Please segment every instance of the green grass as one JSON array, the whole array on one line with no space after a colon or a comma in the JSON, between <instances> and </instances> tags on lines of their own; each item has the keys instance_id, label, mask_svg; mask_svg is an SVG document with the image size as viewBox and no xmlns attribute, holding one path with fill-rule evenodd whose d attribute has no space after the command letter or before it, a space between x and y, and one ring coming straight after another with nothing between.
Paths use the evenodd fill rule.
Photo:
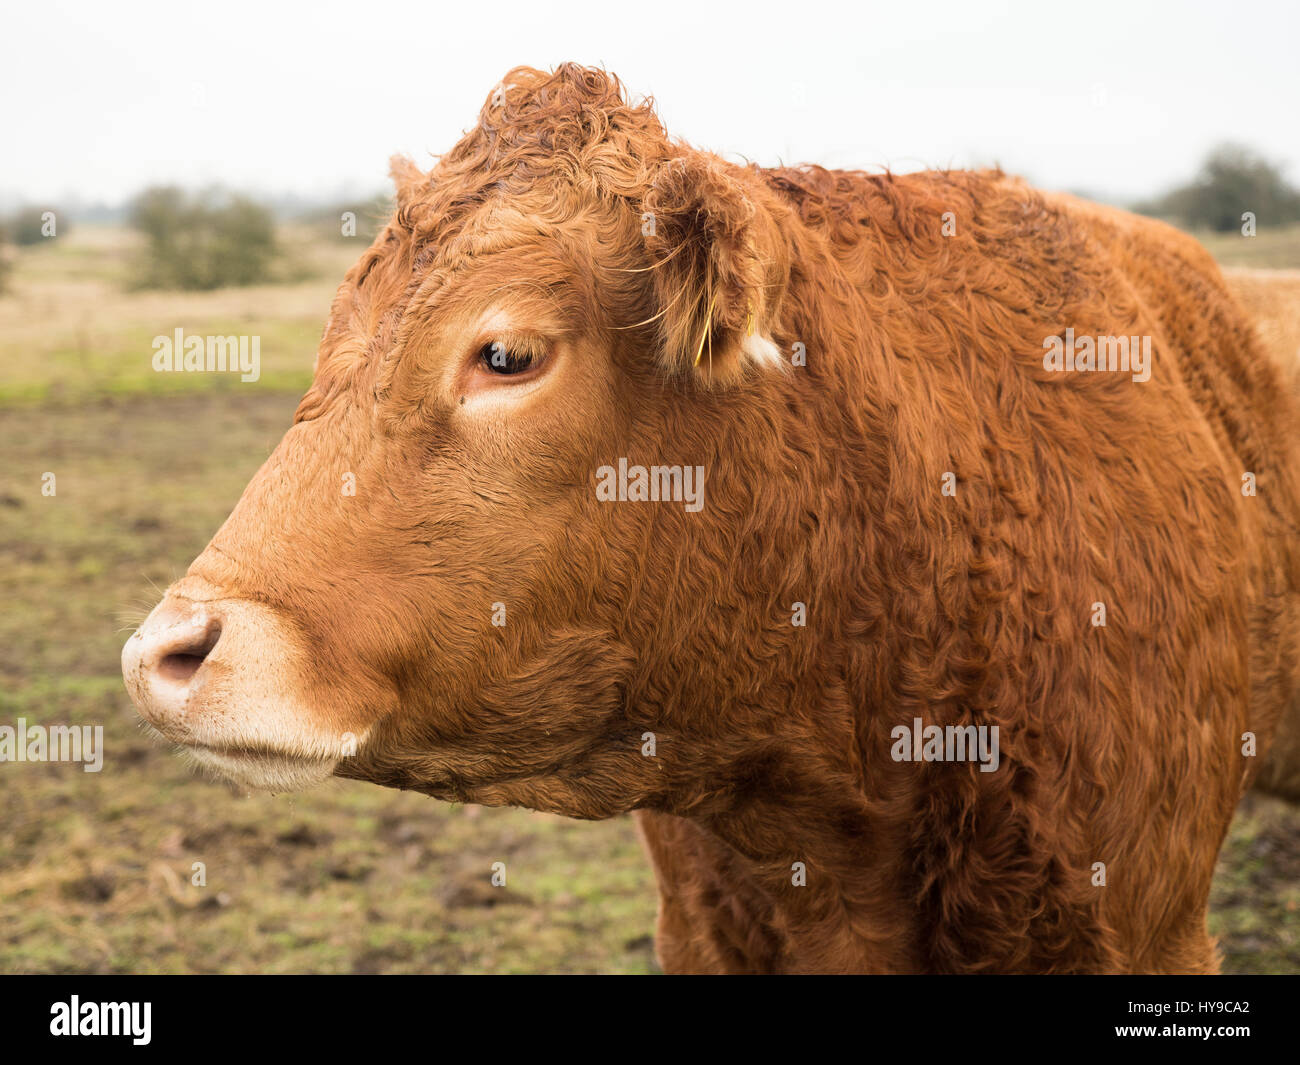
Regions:
<instances>
[{"instance_id":1,"label":"green grass","mask_svg":"<svg viewBox=\"0 0 1300 1065\"><path fill-rule=\"evenodd\" d=\"M1300 811L1282 802L1253 794L1242 803L1220 857L1213 886L1210 929L1219 938L1226 972L1293 974L1300 970Z\"/></svg>"},{"instance_id":2,"label":"green grass","mask_svg":"<svg viewBox=\"0 0 1300 1065\"><path fill-rule=\"evenodd\" d=\"M1250 267L1260 269L1300 269L1300 225L1287 227L1261 228L1254 237L1245 237L1240 232L1216 233L1205 231L1193 231L1193 235L1205 246L1223 267Z\"/></svg>"}]
</instances>

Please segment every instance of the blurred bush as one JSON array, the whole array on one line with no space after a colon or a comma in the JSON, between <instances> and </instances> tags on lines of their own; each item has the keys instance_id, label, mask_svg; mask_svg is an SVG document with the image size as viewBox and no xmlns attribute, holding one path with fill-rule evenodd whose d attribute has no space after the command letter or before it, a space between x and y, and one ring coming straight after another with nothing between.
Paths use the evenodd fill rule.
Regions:
<instances>
[{"instance_id":1,"label":"blurred bush","mask_svg":"<svg viewBox=\"0 0 1300 1065\"><path fill-rule=\"evenodd\" d=\"M8 247L9 237L6 223L0 219L0 296L7 292L9 275L13 266Z\"/></svg>"},{"instance_id":2,"label":"blurred bush","mask_svg":"<svg viewBox=\"0 0 1300 1065\"><path fill-rule=\"evenodd\" d=\"M1225 143L1212 151L1191 183L1173 190L1158 199L1134 205L1137 212L1178 221L1189 228L1206 228L1219 232L1234 231L1242 226L1244 212L1253 213L1259 225L1285 225L1300 220L1300 192L1288 183L1279 167L1244 146Z\"/></svg>"},{"instance_id":3,"label":"blurred bush","mask_svg":"<svg viewBox=\"0 0 1300 1065\"><path fill-rule=\"evenodd\" d=\"M57 234L62 235L67 231L68 224L66 214L62 212L52 212L42 207L27 207L21 209L11 216L7 224L10 239L18 246L28 246L38 244L54 234L46 231L46 213L52 213L56 215Z\"/></svg>"},{"instance_id":4,"label":"blurred bush","mask_svg":"<svg viewBox=\"0 0 1300 1065\"><path fill-rule=\"evenodd\" d=\"M132 203L129 214L130 224L145 236L147 244L134 281L138 287L208 290L229 286L251 285L268 280L272 263L278 253L272 211L246 197L213 189L189 196L177 187L153 187L140 194Z\"/></svg>"}]
</instances>

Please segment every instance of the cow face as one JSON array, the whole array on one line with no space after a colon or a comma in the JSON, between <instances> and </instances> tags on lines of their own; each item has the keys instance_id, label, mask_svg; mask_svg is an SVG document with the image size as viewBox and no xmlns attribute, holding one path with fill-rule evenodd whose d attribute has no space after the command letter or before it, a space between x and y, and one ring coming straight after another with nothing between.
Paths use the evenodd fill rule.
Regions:
<instances>
[{"instance_id":1,"label":"cow face","mask_svg":"<svg viewBox=\"0 0 1300 1065\"><path fill-rule=\"evenodd\" d=\"M730 641L755 635L730 630L709 603L738 597L736 517L753 511L756 486L743 457L771 427L751 401L776 370L772 340L785 268L776 221L755 175L669 143L648 107L626 106L613 78L567 66L552 75L514 70L484 107L479 125L428 175L397 161L398 211L340 288L321 343L314 381L286 435L206 549L127 643L122 658L127 687L145 719L202 765L246 787L295 788L337 773L468 802L526 805L578 816L604 816L651 800L708 771L708 747L726 729L723 709L668 771L654 753L664 734L689 737L699 700L731 698L707 674Z\"/></svg>"}]
</instances>

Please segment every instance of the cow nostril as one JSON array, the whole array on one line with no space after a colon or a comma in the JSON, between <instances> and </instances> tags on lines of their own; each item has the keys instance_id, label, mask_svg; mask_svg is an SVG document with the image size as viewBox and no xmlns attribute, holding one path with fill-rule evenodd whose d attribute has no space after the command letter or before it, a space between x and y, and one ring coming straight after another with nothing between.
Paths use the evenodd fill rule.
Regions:
<instances>
[{"instance_id":1,"label":"cow nostril","mask_svg":"<svg viewBox=\"0 0 1300 1065\"><path fill-rule=\"evenodd\" d=\"M158 661L157 671L163 678L178 683L188 683L201 666L216 645L221 635L221 630L218 624L212 623L205 630L202 635L187 646L179 646L164 656Z\"/></svg>"},{"instance_id":2,"label":"cow nostril","mask_svg":"<svg viewBox=\"0 0 1300 1065\"><path fill-rule=\"evenodd\" d=\"M188 682L200 667L206 656L202 655L182 653L174 653L163 657L159 663L158 672L164 678L175 682L182 683Z\"/></svg>"}]
</instances>

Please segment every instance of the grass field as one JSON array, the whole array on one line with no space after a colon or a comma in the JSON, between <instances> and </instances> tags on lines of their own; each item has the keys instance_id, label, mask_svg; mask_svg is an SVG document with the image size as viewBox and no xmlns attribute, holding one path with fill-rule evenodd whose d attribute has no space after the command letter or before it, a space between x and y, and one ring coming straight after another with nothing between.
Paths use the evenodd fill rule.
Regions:
<instances>
[{"instance_id":1,"label":"grass field","mask_svg":"<svg viewBox=\"0 0 1300 1065\"><path fill-rule=\"evenodd\" d=\"M1202 231L1194 234L1223 267L1249 267L1259 269L1292 270L1300 269L1300 226L1259 231L1256 236L1247 238L1238 233L1221 234Z\"/></svg>"},{"instance_id":2,"label":"grass field","mask_svg":"<svg viewBox=\"0 0 1300 1065\"><path fill-rule=\"evenodd\" d=\"M107 754L100 774L72 764L0 764L0 972L650 972L655 901L652 878L629 819L583 824L524 811L450 807L423 797L342 781L296 797L242 797L191 775L180 759L144 736L121 684L118 659L122 641L210 537L288 424L309 370L334 287L360 249L289 234L295 282L204 294L132 293L119 286L133 246L121 231L83 228L19 256L11 294L0 300L0 723L103 724ZM1300 811L1260 798L1242 806L1219 865L1212 916L1228 972L1300 972ZM262 336L263 378L249 386L203 374L155 374L150 339L178 326L193 334L242 333ZM1300 235L1284 246L1258 245L1269 261L1239 264L1300 267ZM490 868L506 863L507 888L489 887ZM40 493L45 472L57 474L57 495ZM195 862L204 864L206 885L191 883Z\"/></svg>"}]
</instances>

